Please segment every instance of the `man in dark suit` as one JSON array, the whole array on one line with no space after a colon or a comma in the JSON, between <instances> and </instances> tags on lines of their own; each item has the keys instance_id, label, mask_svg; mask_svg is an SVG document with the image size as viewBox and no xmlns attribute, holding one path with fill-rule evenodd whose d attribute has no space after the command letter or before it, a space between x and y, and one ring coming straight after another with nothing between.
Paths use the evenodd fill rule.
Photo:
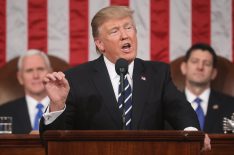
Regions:
<instances>
[{"instance_id":1,"label":"man in dark suit","mask_svg":"<svg viewBox=\"0 0 234 155\"><path fill-rule=\"evenodd\" d=\"M52 129L68 129L103 130L119 130L124 128L136 130L159 130L163 129L163 122L166 118L175 128L180 130L199 129L199 127L196 115L189 104L180 92L176 88L171 80L168 65L163 63L146 61L136 58L137 50L137 44L136 27L132 15L133 12L127 7L119 6L111 6L102 9L95 15L92 21L92 32L97 49L101 55L98 59L81 65L68 71L64 74L61 72L55 72L46 76L44 83L51 101L50 105L41 122L41 132ZM120 76L115 71L115 63L119 58L123 58L127 60L128 64L128 71L125 80L129 83L125 88L126 91L131 90L129 95L125 100L125 111L122 104L118 102L122 95L118 93ZM127 120L123 122L123 109ZM127 104L131 100L129 108Z\"/></svg>"},{"instance_id":2,"label":"man in dark suit","mask_svg":"<svg viewBox=\"0 0 234 155\"><path fill-rule=\"evenodd\" d=\"M191 104L196 112L199 106L196 102L197 97L201 100L200 107L204 117L198 116L200 123L201 129L207 133L223 133L223 129L222 125L223 117L230 117L234 110L234 98L230 96L225 95L210 88L211 79L212 81L216 77L217 73L216 64L217 66L217 58L216 54L214 50L211 46L202 43L198 43L193 45L186 53L184 62L181 65L181 69L182 73L185 77L185 94L187 99Z\"/></svg>"},{"instance_id":3,"label":"man in dark suit","mask_svg":"<svg viewBox=\"0 0 234 155\"><path fill-rule=\"evenodd\" d=\"M44 53L37 50L29 50L23 55L19 59L18 64L18 68L17 77L19 82L24 88L25 96L16 100L3 104L0 108L0 116L9 116L13 117L13 129L12 133L17 134L25 134L29 133L33 130L38 130L38 126L40 110L43 114L44 109L48 106L49 102L49 98L48 98L44 87L42 81L44 77L47 73L51 72L51 68L50 63L48 57Z\"/></svg>"}]
</instances>

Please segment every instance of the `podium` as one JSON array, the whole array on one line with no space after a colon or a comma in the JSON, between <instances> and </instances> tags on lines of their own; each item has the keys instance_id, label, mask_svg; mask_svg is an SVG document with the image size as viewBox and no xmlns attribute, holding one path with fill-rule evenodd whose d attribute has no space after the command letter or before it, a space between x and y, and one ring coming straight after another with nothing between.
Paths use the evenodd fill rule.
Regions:
<instances>
[{"instance_id":1,"label":"podium","mask_svg":"<svg viewBox=\"0 0 234 155\"><path fill-rule=\"evenodd\" d=\"M46 131L43 136L46 148L47 155L107 155L199 155L201 148L203 145L204 135L202 132L175 131L149 131L145 130L141 131L122 131L110 130L106 131L100 130L89 130L83 131L79 130L73 131L72 130L56 131L50 130L52 131Z\"/></svg>"},{"instance_id":2,"label":"podium","mask_svg":"<svg viewBox=\"0 0 234 155\"><path fill-rule=\"evenodd\" d=\"M202 133L180 132L172 132L170 131L167 133L159 131L130 131L134 133L119 133L115 131L108 131L106 134L105 131L89 131L83 134L82 131L76 131L80 133L71 133L75 131L69 131L57 132L51 131L50 133L46 133L47 140L44 141L47 145L47 147L44 146L38 135L29 135L25 134L21 135L13 134L0 134L0 155L45 155L50 150L50 154L54 154L51 151L55 151L56 154L63 154L58 151L65 150L65 155L74 154L83 154L85 155L93 153L94 154L133 154L131 153L140 154L160 154L158 155L170 154L174 155L181 154L196 154L197 150L194 144L197 145L197 141L199 141L199 137L204 135ZM201 155L233 155L234 149L234 134L209 134L211 141L212 150L205 152L201 153ZM78 147L76 146L75 142L80 142L81 147L79 151L77 151ZM63 146L64 143L72 143L73 146ZM58 148L56 143L61 143ZM54 150L51 150L51 142ZM172 143L179 143L177 145ZM86 148L88 150L81 150ZM88 145L92 142L91 146ZM72 147L77 147L75 149ZM73 150L75 152L70 152Z\"/></svg>"},{"instance_id":3,"label":"podium","mask_svg":"<svg viewBox=\"0 0 234 155\"><path fill-rule=\"evenodd\" d=\"M205 152L201 155L233 155L234 153L234 134L209 134L209 136L211 140L211 149L212 147L211 151Z\"/></svg>"},{"instance_id":4,"label":"podium","mask_svg":"<svg viewBox=\"0 0 234 155\"><path fill-rule=\"evenodd\" d=\"M43 146L39 136L39 135L18 134L0 134L0 155L45 155L45 147Z\"/></svg>"}]
</instances>

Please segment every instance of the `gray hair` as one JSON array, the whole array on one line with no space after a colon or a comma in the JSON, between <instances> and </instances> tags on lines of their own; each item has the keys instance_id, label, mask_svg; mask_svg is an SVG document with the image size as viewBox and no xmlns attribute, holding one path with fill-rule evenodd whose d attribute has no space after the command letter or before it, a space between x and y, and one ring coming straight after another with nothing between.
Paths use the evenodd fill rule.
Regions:
<instances>
[{"instance_id":1,"label":"gray hair","mask_svg":"<svg viewBox=\"0 0 234 155\"><path fill-rule=\"evenodd\" d=\"M51 64L47 55L43 52L37 49L32 49L28 50L24 55L21 55L18 61L18 62L17 66L18 70L22 69L23 58L24 59L26 57L37 55L42 57L44 59L45 63L49 69L50 67L51 69Z\"/></svg>"}]
</instances>

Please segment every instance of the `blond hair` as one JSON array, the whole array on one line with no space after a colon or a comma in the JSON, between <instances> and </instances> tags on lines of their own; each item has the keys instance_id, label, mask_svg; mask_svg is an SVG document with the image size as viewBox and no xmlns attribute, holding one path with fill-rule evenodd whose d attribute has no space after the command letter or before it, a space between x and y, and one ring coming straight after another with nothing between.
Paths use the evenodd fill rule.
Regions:
<instances>
[{"instance_id":1,"label":"blond hair","mask_svg":"<svg viewBox=\"0 0 234 155\"><path fill-rule=\"evenodd\" d=\"M119 19L127 17L130 17L132 20L135 27L135 21L134 23L133 14L135 12L128 7L124 6L109 6L107 7L106 7L97 12L93 18L91 23L93 39L94 38L99 36L99 29L102 24L111 19ZM99 53L99 50L96 46L96 48Z\"/></svg>"}]
</instances>

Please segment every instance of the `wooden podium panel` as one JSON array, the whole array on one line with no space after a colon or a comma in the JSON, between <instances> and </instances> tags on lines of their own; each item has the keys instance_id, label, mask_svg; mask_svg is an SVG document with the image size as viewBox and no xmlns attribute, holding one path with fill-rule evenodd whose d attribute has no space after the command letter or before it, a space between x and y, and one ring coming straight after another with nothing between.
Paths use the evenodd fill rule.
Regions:
<instances>
[{"instance_id":1,"label":"wooden podium panel","mask_svg":"<svg viewBox=\"0 0 234 155\"><path fill-rule=\"evenodd\" d=\"M51 131L45 134L45 138L47 138L47 148L48 154L53 154L54 150L56 155L62 154L66 155L73 154L80 154L84 155L89 154L111 154L124 154L134 154L138 155L141 154L145 155L150 154L157 154L161 155L165 154L180 155L185 153L190 154L195 154L200 152L195 150L198 148L197 143L202 135L202 133L172 132L166 133L168 132L155 131L132 131L128 132L118 131L64 131L64 133L60 131L57 132ZM0 134L0 155L45 155L46 150L42 144L40 139L38 135L28 135ZM212 150L207 152L202 153L202 155L234 155L234 134L208 134L211 139Z\"/></svg>"},{"instance_id":2,"label":"wooden podium panel","mask_svg":"<svg viewBox=\"0 0 234 155\"><path fill-rule=\"evenodd\" d=\"M211 147L212 147L211 151L209 151L202 154L205 155L234 155L234 134L209 134L209 136L211 140Z\"/></svg>"},{"instance_id":3,"label":"wooden podium panel","mask_svg":"<svg viewBox=\"0 0 234 155\"><path fill-rule=\"evenodd\" d=\"M47 154L52 155L56 154L57 155L173 155L171 154L180 155L199 155L201 148L203 144L204 134L201 132L172 131L99 131L46 131L43 137L46 142L47 146Z\"/></svg>"},{"instance_id":4,"label":"wooden podium panel","mask_svg":"<svg viewBox=\"0 0 234 155\"><path fill-rule=\"evenodd\" d=\"M0 155L45 155L45 149L43 146L39 137L39 135L31 135L17 134L19 135L13 134L0 134Z\"/></svg>"}]
</instances>

